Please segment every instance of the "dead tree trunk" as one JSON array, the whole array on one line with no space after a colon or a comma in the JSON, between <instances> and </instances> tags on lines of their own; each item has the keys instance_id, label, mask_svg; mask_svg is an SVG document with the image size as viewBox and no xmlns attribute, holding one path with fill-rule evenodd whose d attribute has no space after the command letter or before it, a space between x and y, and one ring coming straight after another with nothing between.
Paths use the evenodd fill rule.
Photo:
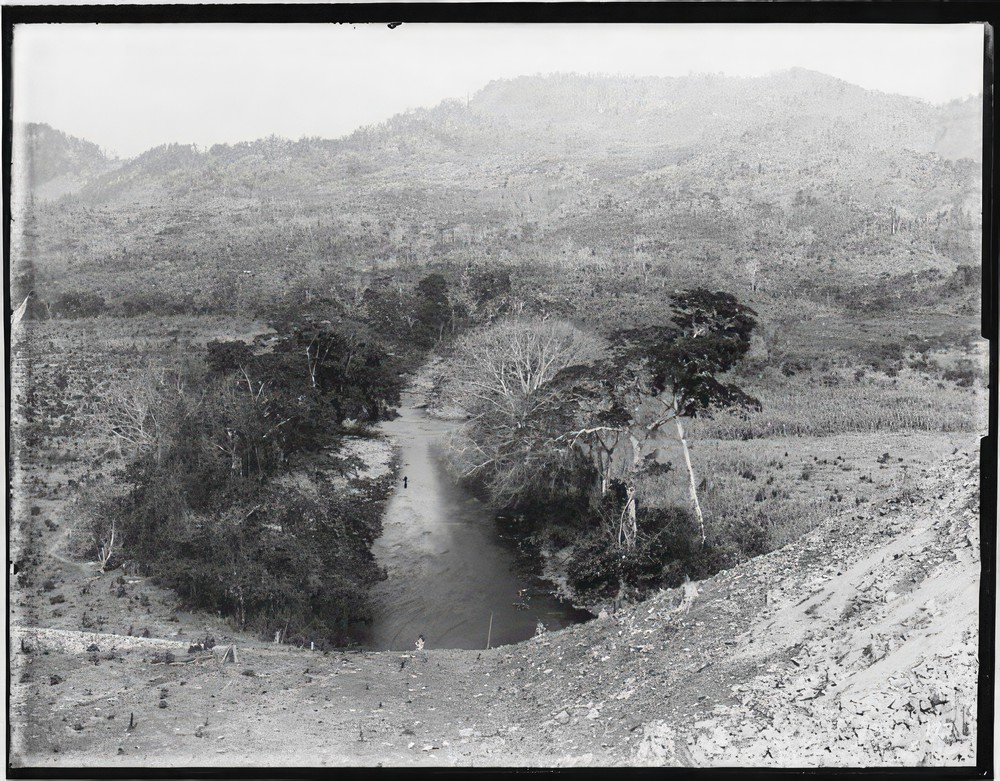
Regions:
<instances>
[{"instance_id":1,"label":"dead tree trunk","mask_svg":"<svg viewBox=\"0 0 1000 781\"><path fill-rule=\"evenodd\" d=\"M311 345L305 349L310 377L311 387L315 389L317 385L316 378L316 365L311 354Z\"/></svg>"},{"instance_id":2,"label":"dead tree trunk","mask_svg":"<svg viewBox=\"0 0 1000 781\"><path fill-rule=\"evenodd\" d=\"M890 211L890 235L895 235L900 229L902 222L902 218L895 207L892 207Z\"/></svg>"},{"instance_id":3,"label":"dead tree trunk","mask_svg":"<svg viewBox=\"0 0 1000 781\"><path fill-rule=\"evenodd\" d=\"M113 555L116 538L116 521L112 517L111 522L110 538L106 545L102 544L99 546L98 555L101 572L105 571L109 561Z\"/></svg>"}]
</instances>

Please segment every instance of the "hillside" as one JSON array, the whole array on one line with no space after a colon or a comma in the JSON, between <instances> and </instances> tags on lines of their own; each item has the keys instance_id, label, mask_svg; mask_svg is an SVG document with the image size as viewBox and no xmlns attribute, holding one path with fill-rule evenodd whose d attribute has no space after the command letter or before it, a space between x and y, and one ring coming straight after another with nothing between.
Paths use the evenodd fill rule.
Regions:
<instances>
[{"instance_id":1,"label":"hillside","mask_svg":"<svg viewBox=\"0 0 1000 781\"><path fill-rule=\"evenodd\" d=\"M15 279L15 287L32 284L50 300L67 291L99 292L114 309L195 312L270 306L293 295L296 283L326 288L362 271L431 264L459 270L468 264L584 268L596 264L619 264L628 276L655 276L674 286L707 279L783 297L840 295L847 303L873 297L852 292L872 285L918 291L947 282L961 266L979 268L981 231L980 110L977 101L935 106L905 97L871 92L815 72L795 70L755 79L696 76L669 79L574 76L527 77L491 83L465 103L454 101L404 114L337 140L271 138L201 150L176 144L155 148L117 167L89 165L85 187L55 203L41 204L27 218L33 274ZM66 167L56 155L38 181ZM927 300L943 296L936 287Z\"/></svg>"},{"instance_id":2,"label":"hillside","mask_svg":"<svg viewBox=\"0 0 1000 781\"><path fill-rule=\"evenodd\" d=\"M916 487L866 511L837 513L799 541L710 578L566 630L546 633L526 643L478 652L445 650L404 653L303 651L222 633L209 619L175 615L146 638L15 625L11 701L15 723L32 727L12 732L14 766L52 767L89 765L160 766L268 765L538 765L807 766L974 765L977 757L977 715L979 554L977 462L971 454L958 454L924 470ZM107 573L85 582L96 593L119 590L118 606L154 593L148 584ZM211 652L188 648L209 632L220 642ZM237 660L224 656L230 643L236 643Z\"/></svg>"},{"instance_id":3,"label":"hillside","mask_svg":"<svg viewBox=\"0 0 1000 781\"><path fill-rule=\"evenodd\" d=\"M40 200L54 200L79 190L91 180L114 167L118 162L108 158L96 144L64 133L43 123L26 123L15 125L13 158L16 170L22 175L18 189Z\"/></svg>"}]
</instances>

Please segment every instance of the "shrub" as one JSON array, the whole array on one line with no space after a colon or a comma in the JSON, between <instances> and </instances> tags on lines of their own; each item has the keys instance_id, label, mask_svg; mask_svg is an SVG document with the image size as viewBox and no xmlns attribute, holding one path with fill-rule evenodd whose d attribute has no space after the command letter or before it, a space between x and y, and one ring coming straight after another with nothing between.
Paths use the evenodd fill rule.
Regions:
<instances>
[{"instance_id":1,"label":"shrub","mask_svg":"<svg viewBox=\"0 0 1000 781\"><path fill-rule=\"evenodd\" d=\"M106 308L106 303L103 297L98 294L87 291L75 291L61 294L52 306L52 312L58 316L70 318L91 317L102 314Z\"/></svg>"},{"instance_id":2,"label":"shrub","mask_svg":"<svg viewBox=\"0 0 1000 781\"><path fill-rule=\"evenodd\" d=\"M274 484L252 495L246 502L204 515L190 515L172 526L171 544L157 555L156 570L160 580L179 594L192 607L216 610L233 617L241 627L268 631L288 625L293 632L309 626L314 634L343 642L349 622L368 617L367 589L384 576L369 548L381 529L380 504L337 494L321 482L304 488L290 484Z\"/></svg>"},{"instance_id":3,"label":"shrub","mask_svg":"<svg viewBox=\"0 0 1000 781\"><path fill-rule=\"evenodd\" d=\"M253 357L253 349L244 342L238 340L228 341L222 341L212 340L206 346L207 353L206 361L211 371L221 374L229 373L235 371L249 363Z\"/></svg>"},{"instance_id":4,"label":"shrub","mask_svg":"<svg viewBox=\"0 0 1000 781\"><path fill-rule=\"evenodd\" d=\"M721 568L723 558L717 545L710 541L702 546L699 530L692 514L684 508L647 508L640 510L638 521L639 530L634 548L628 550L620 546L612 531L613 524L603 523L584 537L576 546L567 565L567 577L571 586L579 592L600 597L641 597L655 589L680 585L686 576L696 579L705 577Z\"/></svg>"},{"instance_id":5,"label":"shrub","mask_svg":"<svg viewBox=\"0 0 1000 781\"><path fill-rule=\"evenodd\" d=\"M783 362L780 367L783 375L790 378L798 373L810 371L811 365L803 360L791 359Z\"/></svg>"},{"instance_id":6,"label":"shrub","mask_svg":"<svg viewBox=\"0 0 1000 781\"><path fill-rule=\"evenodd\" d=\"M957 363L955 367L945 370L943 374L944 379L954 382L959 387L971 387L974 383L979 374L975 366L971 360L962 357Z\"/></svg>"}]
</instances>

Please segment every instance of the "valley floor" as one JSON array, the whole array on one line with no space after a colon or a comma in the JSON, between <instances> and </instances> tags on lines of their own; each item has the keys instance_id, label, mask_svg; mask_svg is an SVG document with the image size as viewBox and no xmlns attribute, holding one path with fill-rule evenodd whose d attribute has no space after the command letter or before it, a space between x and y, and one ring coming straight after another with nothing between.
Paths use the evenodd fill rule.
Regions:
<instances>
[{"instance_id":1,"label":"valley floor","mask_svg":"<svg viewBox=\"0 0 1000 781\"><path fill-rule=\"evenodd\" d=\"M10 761L14 768L380 765L479 766L669 765L678 766L974 766L977 757L978 607L980 563L978 459L962 452L922 469L915 489L902 498L835 514L799 541L699 583L659 594L635 606L522 644L481 651L326 652L295 649L228 633L222 623L194 615L158 619L153 609L141 611L150 638L100 631L60 628L31 609L15 605L11 622ZM55 561L64 588L111 594L105 607L139 602L142 583ZM189 643L211 632L220 644L212 651L188 651ZM225 659L224 648L236 645L236 660Z\"/></svg>"}]
</instances>

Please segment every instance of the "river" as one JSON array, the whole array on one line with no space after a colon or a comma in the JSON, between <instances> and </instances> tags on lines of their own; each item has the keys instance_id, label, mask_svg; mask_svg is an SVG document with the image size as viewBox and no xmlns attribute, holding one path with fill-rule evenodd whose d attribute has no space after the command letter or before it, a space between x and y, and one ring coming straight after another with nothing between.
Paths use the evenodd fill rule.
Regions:
<instances>
[{"instance_id":1,"label":"river","mask_svg":"<svg viewBox=\"0 0 1000 781\"><path fill-rule=\"evenodd\" d=\"M389 578L373 587L374 620L357 633L362 647L378 650L413 650L416 639L422 635L427 648L483 648L521 641L534 636L539 620L549 629L557 629L592 617L553 596L553 586L522 569L511 544L499 537L494 511L448 478L441 461L441 451L455 423L432 418L415 406L421 397L407 393L402 400L399 417L383 424L383 432L401 448L402 464L395 492L387 504L382 535L372 547L378 562L386 567Z\"/></svg>"}]
</instances>

